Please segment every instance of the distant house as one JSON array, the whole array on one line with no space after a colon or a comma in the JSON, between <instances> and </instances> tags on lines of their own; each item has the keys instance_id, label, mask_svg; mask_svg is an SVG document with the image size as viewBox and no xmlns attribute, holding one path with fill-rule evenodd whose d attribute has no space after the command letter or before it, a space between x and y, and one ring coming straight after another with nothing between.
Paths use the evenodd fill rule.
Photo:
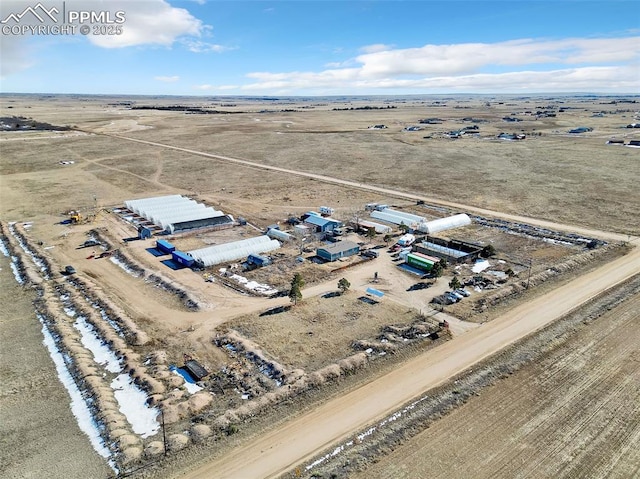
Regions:
<instances>
[{"instance_id":1,"label":"distant house","mask_svg":"<svg viewBox=\"0 0 640 479\"><path fill-rule=\"evenodd\" d=\"M317 249L316 253L319 257L328 261L335 261L341 258L358 254L360 248L358 244L350 241L341 241Z\"/></svg>"},{"instance_id":2,"label":"distant house","mask_svg":"<svg viewBox=\"0 0 640 479\"><path fill-rule=\"evenodd\" d=\"M587 132L593 131L593 129L589 127L579 127L571 130L570 129L568 133L573 134L579 134Z\"/></svg>"}]
</instances>

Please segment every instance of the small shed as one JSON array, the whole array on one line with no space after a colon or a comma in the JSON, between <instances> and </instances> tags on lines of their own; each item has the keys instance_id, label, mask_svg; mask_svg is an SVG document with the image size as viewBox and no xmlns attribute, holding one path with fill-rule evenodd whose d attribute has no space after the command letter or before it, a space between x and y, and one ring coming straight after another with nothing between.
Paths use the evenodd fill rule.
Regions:
<instances>
[{"instance_id":1,"label":"small shed","mask_svg":"<svg viewBox=\"0 0 640 479\"><path fill-rule=\"evenodd\" d=\"M176 247L169 242L165 240L157 240L156 243L156 249L160 252L166 254L170 254L176 250Z\"/></svg>"},{"instance_id":2,"label":"small shed","mask_svg":"<svg viewBox=\"0 0 640 479\"><path fill-rule=\"evenodd\" d=\"M185 362L184 367L195 380L199 381L210 374L202 365L195 360L190 359Z\"/></svg>"},{"instance_id":3,"label":"small shed","mask_svg":"<svg viewBox=\"0 0 640 479\"><path fill-rule=\"evenodd\" d=\"M271 262L270 258L256 254L250 254L247 259L247 263L251 265L254 265L260 267L265 266L271 264Z\"/></svg>"},{"instance_id":4,"label":"small shed","mask_svg":"<svg viewBox=\"0 0 640 479\"><path fill-rule=\"evenodd\" d=\"M176 250L172 252L172 260L177 263L186 267L191 267L195 263L195 259L187 253Z\"/></svg>"},{"instance_id":5,"label":"small shed","mask_svg":"<svg viewBox=\"0 0 640 479\"><path fill-rule=\"evenodd\" d=\"M358 254L360 248L358 244L350 241L340 241L317 249L316 253L319 257L329 261L335 261L341 258Z\"/></svg>"},{"instance_id":6,"label":"small shed","mask_svg":"<svg viewBox=\"0 0 640 479\"><path fill-rule=\"evenodd\" d=\"M138 237L142 240L150 238L154 235L151 229L147 227L141 225L139 226L138 227Z\"/></svg>"}]
</instances>

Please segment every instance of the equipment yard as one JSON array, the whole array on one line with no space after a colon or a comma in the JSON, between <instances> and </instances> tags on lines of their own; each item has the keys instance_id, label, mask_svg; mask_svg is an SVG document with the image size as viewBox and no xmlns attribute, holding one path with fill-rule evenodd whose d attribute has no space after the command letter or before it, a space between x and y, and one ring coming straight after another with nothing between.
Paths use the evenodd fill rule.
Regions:
<instances>
[{"instance_id":1,"label":"equipment yard","mask_svg":"<svg viewBox=\"0 0 640 479\"><path fill-rule=\"evenodd\" d=\"M1 225L3 300L17 299L2 315L2 367L8 378L0 413L0 473L13 477L67 477L67 471L47 469L52 457L74 452L74 464L94 477L218 477L453 477L571 476L632 477L640 472L637 386L638 272L640 150L624 145L639 138L638 130L623 128L638 115L628 98L566 97L410 99L342 98L313 103L299 97L266 102L240 98L232 104L213 99L139 97L131 103L107 97L3 95L2 117L16 126L31 120L43 130L0 131ZM69 441L57 444L49 422L16 425L9 417L33 417L46 408L48 396L57 398L50 419ZM467 382L477 367L486 368L492 380L469 388L463 401L451 401L452 378ZM407 423L406 435L376 427L396 416ZM168 107L177 102L218 114L192 114ZM503 380L493 373L512 366L518 353L528 354ZM570 135L569 128L589 124L593 129ZM12 357L27 359L33 351L33 362L26 369ZM26 323L24 339L15 328L18 320ZM62 407L76 397L73 415ZM23 448L26 438L33 438L37 448ZM382 107L343 111L352 105ZM519 117L516 130L504 117ZM417 418L417 402L428 412ZM438 116L438 122L423 123L418 120Z\"/></svg>"}]
</instances>

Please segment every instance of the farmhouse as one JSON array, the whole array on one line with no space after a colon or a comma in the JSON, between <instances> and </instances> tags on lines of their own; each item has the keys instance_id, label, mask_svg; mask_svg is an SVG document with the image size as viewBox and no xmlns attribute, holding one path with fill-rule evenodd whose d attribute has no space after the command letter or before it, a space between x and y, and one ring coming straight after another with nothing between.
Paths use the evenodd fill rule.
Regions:
<instances>
[{"instance_id":1,"label":"farmhouse","mask_svg":"<svg viewBox=\"0 0 640 479\"><path fill-rule=\"evenodd\" d=\"M340 241L324 247L318 248L316 252L319 257L332 262L344 257L346 257L358 254L360 248L358 244L350 241Z\"/></svg>"},{"instance_id":2,"label":"farmhouse","mask_svg":"<svg viewBox=\"0 0 640 479\"><path fill-rule=\"evenodd\" d=\"M316 232L323 233L333 232L334 229L342 227L343 223L339 221L328 218L324 218L320 216L310 215L305 219L305 223L313 230Z\"/></svg>"}]
</instances>

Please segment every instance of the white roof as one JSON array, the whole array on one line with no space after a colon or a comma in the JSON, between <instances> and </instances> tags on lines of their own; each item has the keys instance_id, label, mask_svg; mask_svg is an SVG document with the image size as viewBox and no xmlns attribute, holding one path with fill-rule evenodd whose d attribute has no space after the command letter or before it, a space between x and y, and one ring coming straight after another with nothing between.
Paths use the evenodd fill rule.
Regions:
<instances>
[{"instance_id":1,"label":"white roof","mask_svg":"<svg viewBox=\"0 0 640 479\"><path fill-rule=\"evenodd\" d=\"M224 213L180 195L167 195L169 196L156 197L125 201L125 206L132 211L159 226L165 229L176 223L195 221L224 216Z\"/></svg>"}]
</instances>

